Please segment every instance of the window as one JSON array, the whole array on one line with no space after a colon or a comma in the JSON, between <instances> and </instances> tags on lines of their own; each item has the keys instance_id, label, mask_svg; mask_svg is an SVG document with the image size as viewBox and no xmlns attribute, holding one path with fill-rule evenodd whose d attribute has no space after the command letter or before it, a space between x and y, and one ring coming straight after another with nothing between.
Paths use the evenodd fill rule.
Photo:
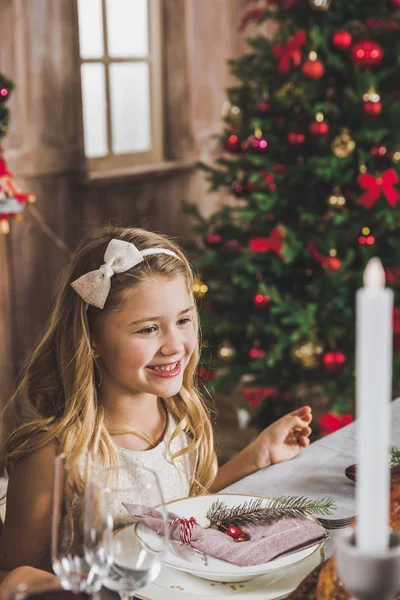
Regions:
<instances>
[{"instance_id":1,"label":"window","mask_svg":"<svg viewBox=\"0 0 400 600\"><path fill-rule=\"evenodd\" d=\"M161 161L163 156L162 74L161 61L161 0L78 0L79 36L80 46L82 98L85 152L91 169L116 168Z\"/></svg>"}]
</instances>

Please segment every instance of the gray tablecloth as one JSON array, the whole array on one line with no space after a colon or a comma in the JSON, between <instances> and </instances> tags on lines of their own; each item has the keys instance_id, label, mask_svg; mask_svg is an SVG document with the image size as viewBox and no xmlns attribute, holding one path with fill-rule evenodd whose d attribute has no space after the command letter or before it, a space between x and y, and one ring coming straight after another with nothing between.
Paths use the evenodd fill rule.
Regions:
<instances>
[{"instance_id":1,"label":"gray tablecloth","mask_svg":"<svg viewBox=\"0 0 400 600\"><path fill-rule=\"evenodd\" d=\"M337 507L334 517L345 517L355 514L355 484L346 478L344 472L347 467L356 462L355 434L355 422L312 444L294 460L272 466L253 474L226 488L223 492L265 496L296 495L314 498L330 496L335 500ZM392 403L392 445L400 446L400 397ZM331 539L326 545L326 552L329 557L334 549L335 532L330 532Z\"/></svg>"}]
</instances>

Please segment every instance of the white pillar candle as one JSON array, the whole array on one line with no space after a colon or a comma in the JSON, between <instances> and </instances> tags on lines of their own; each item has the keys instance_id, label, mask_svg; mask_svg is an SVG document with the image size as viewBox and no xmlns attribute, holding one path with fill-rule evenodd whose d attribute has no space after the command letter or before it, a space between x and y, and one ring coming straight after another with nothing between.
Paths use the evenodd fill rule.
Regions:
<instances>
[{"instance_id":1,"label":"white pillar candle","mask_svg":"<svg viewBox=\"0 0 400 600\"><path fill-rule=\"evenodd\" d=\"M392 326L393 292L385 287L385 273L379 258L372 258L368 263L364 272L364 287L357 292L356 305L356 400L357 464L356 505L357 522L356 531L357 545L361 553L378 555L387 549L389 541L389 508L390 474L389 468L392 361Z\"/></svg>"}]
</instances>

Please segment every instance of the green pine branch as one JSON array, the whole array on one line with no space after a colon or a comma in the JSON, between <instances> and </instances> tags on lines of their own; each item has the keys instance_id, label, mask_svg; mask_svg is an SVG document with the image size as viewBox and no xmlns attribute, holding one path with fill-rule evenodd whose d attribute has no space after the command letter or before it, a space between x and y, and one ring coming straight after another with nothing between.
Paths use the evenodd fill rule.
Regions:
<instances>
[{"instance_id":1,"label":"green pine branch","mask_svg":"<svg viewBox=\"0 0 400 600\"><path fill-rule=\"evenodd\" d=\"M205 516L210 520L212 526L216 526L218 522L225 526L231 525L242 526L260 523L276 518L285 517L292 517L303 516L308 514L331 515L336 506L332 498L329 497L315 500L311 500L305 497L291 496L280 496L282 497L267 499L256 499L248 501L236 507L228 508L225 501L218 500L213 503Z\"/></svg>"}]
</instances>

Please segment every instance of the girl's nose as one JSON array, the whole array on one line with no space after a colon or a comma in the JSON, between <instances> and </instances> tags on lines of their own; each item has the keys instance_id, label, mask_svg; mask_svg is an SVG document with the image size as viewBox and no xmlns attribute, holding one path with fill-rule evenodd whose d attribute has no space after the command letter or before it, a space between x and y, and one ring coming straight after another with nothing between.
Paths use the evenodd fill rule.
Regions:
<instances>
[{"instance_id":1,"label":"girl's nose","mask_svg":"<svg viewBox=\"0 0 400 600\"><path fill-rule=\"evenodd\" d=\"M166 335L160 349L161 354L165 356L173 356L177 358L182 356L184 346L178 332L170 333Z\"/></svg>"}]
</instances>

